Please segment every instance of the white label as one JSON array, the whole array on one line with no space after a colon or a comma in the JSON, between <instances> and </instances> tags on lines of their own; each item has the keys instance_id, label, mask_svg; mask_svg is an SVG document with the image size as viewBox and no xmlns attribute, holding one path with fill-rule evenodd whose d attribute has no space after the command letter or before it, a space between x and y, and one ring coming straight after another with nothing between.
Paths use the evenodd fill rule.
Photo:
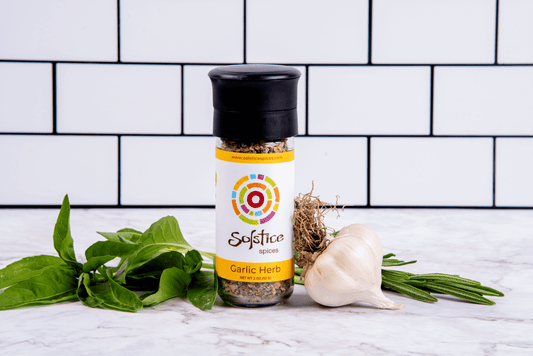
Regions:
<instances>
[{"instance_id":1,"label":"white label","mask_svg":"<svg viewBox=\"0 0 533 356\"><path fill-rule=\"evenodd\" d=\"M216 172L216 241L217 271L221 277L234 280L267 281L284 280L292 277L294 265L292 247L293 226L292 219L294 204L294 151L272 154L254 154L227 152L217 149Z\"/></svg>"}]
</instances>

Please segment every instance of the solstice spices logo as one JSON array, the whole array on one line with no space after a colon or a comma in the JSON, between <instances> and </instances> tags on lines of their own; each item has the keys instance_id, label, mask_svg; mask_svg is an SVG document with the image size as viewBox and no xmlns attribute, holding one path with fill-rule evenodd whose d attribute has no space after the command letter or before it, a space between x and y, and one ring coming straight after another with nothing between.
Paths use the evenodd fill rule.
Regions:
<instances>
[{"instance_id":1,"label":"solstice spices logo","mask_svg":"<svg viewBox=\"0 0 533 356\"><path fill-rule=\"evenodd\" d=\"M244 222L251 225L258 225L263 224L271 220L278 210L280 199L279 189L274 181L267 176L260 174L250 174L239 179L233 188L232 193L232 205L236 215Z\"/></svg>"}]
</instances>

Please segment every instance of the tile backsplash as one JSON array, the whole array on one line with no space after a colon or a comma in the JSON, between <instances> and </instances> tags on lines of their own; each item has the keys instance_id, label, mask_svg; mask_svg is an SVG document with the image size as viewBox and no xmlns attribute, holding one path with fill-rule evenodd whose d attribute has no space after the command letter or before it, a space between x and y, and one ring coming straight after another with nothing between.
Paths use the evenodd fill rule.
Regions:
<instances>
[{"instance_id":1,"label":"tile backsplash","mask_svg":"<svg viewBox=\"0 0 533 356\"><path fill-rule=\"evenodd\" d=\"M296 191L308 192L314 180L315 191L323 200L356 206L381 207L432 207L533 208L533 0L63 0L0 0L0 207L35 206L57 206L67 192L74 206L214 206L214 140L212 132L211 85L206 73L215 66L244 63L269 63L295 66L302 74L298 89L299 135L296 139Z\"/></svg>"}]
</instances>

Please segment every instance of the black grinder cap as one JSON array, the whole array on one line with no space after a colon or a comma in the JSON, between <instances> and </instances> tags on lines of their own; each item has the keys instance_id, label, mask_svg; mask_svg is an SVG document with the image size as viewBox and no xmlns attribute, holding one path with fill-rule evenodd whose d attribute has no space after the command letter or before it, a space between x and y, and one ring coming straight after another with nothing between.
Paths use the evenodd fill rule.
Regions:
<instances>
[{"instance_id":1,"label":"black grinder cap","mask_svg":"<svg viewBox=\"0 0 533 356\"><path fill-rule=\"evenodd\" d=\"M246 65L233 65L215 68L208 73L212 82L213 92L214 117L213 126L213 135L220 138L248 141L259 140L272 141L294 136L298 134L297 109L297 85L301 72L291 67L276 65L244 64Z\"/></svg>"}]
</instances>

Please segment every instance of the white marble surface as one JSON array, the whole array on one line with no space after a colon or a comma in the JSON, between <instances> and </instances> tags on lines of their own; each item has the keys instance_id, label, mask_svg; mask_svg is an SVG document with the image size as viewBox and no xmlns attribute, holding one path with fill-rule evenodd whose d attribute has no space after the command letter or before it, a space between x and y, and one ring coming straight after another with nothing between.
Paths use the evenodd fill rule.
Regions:
<instances>
[{"instance_id":1,"label":"white marble surface","mask_svg":"<svg viewBox=\"0 0 533 356\"><path fill-rule=\"evenodd\" d=\"M353 305L337 308L327 308L316 304L307 296L304 287L296 286L294 295L286 304L262 309L250 309L227 307L218 300L212 311L202 312L183 300L175 299L134 314L87 308L81 302L0 312L0 355L166 355L273 355L533 355L533 210L432 210L358 209L345 211L339 219L330 216L327 223L336 228L356 222L367 224L376 230L382 239L385 253L394 252L402 259L418 259L418 263L402 269L413 272L439 272L457 274L480 281L505 293L505 298L495 298L496 306L473 305L450 298L441 298L437 304L426 304L392 293L386 293L391 299L406 303L406 308L399 311L378 310L364 305ZM71 214L71 224L77 255L81 257L85 249L100 238L94 231L113 231L127 226L144 230L154 221L165 215L176 215L187 240L198 249L214 251L214 210L184 209L100 209L86 210L74 209ZM39 254L53 254L52 233L58 210L16 210L0 210L0 268L23 257Z\"/></svg>"}]
</instances>

